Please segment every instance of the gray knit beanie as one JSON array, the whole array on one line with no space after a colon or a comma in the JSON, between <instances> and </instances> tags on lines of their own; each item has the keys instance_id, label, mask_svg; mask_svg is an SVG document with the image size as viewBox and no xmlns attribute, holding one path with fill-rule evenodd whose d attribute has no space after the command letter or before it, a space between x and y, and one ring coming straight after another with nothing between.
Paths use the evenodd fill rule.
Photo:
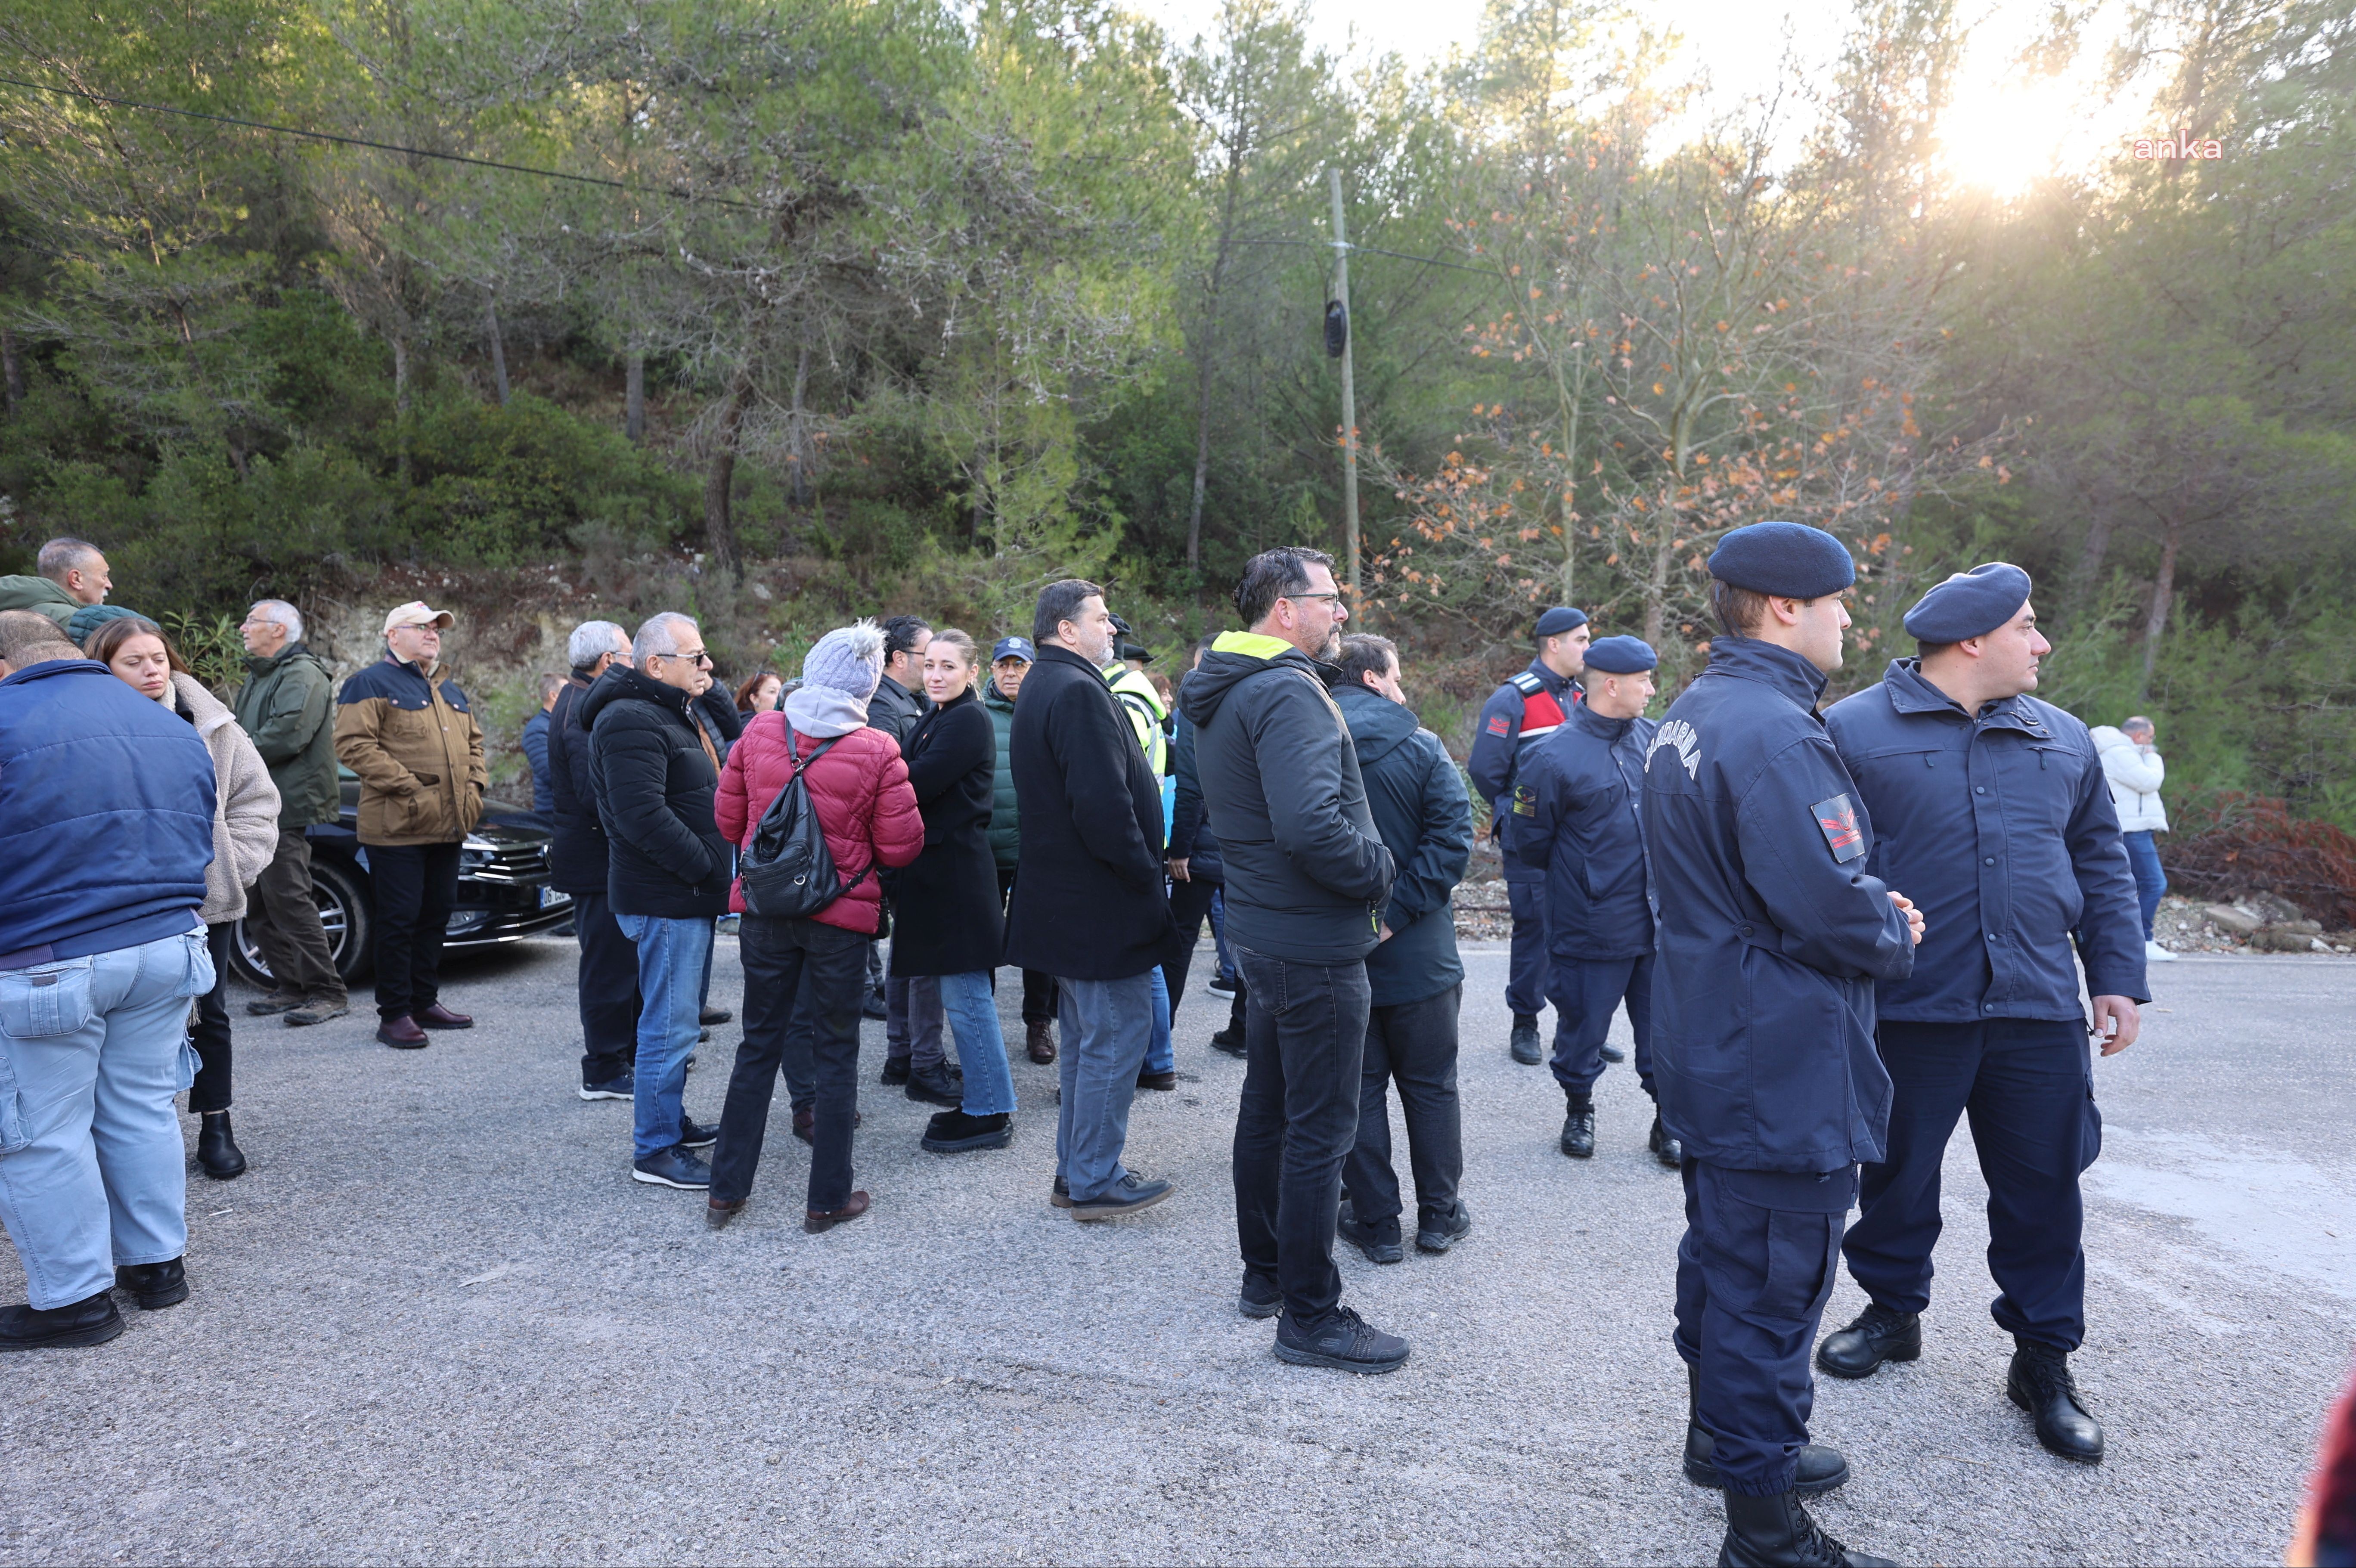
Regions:
<instances>
[{"instance_id":1,"label":"gray knit beanie","mask_svg":"<svg viewBox=\"0 0 2356 1568\"><path fill-rule=\"evenodd\" d=\"M872 698L881 680L884 659L884 634L873 620L864 620L827 633L810 648L802 664L802 687L842 691L863 702Z\"/></svg>"}]
</instances>

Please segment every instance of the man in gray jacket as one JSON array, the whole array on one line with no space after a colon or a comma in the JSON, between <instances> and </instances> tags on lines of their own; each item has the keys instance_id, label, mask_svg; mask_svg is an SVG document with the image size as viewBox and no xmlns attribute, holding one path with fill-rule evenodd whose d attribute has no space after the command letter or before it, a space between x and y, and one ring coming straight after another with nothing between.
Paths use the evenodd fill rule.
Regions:
<instances>
[{"instance_id":1,"label":"man in gray jacket","mask_svg":"<svg viewBox=\"0 0 2356 1568\"><path fill-rule=\"evenodd\" d=\"M1333 1261L1342 1164L1355 1144L1370 991L1365 958L1376 947L1396 868L1374 822L1348 728L1327 688L1338 682L1339 626L1349 617L1324 553L1284 548L1251 559L1234 596L1248 632L1223 634L1186 684L1181 705L1195 731L1201 793L1219 828L1226 866L1228 933L1246 985L1248 1061L1232 1158L1245 1270L1239 1307L1248 1317L1283 1315L1274 1349L1286 1361L1370 1373L1393 1371L1409 1353L1406 1340L1376 1329L1340 1303L1340 1277Z\"/></svg>"}]
</instances>

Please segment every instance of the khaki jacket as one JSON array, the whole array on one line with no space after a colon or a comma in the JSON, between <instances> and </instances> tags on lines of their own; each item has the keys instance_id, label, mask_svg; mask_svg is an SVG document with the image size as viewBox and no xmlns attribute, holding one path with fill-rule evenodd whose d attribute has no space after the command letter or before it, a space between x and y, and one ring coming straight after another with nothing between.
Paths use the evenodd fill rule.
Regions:
<instances>
[{"instance_id":1,"label":"khaki jacket","mask_svg":"<svg viewBox=\"0 0 2356 1568\"><path fill-rule=\"evenodd\" d=\"M339 695L335 727L335 754L361 782L357 830L362 846L396 847L461 841L482 816L487 777L483 739L466 694L438 663L429 671L388 656L348 678Z\"/></svg>"}]
</instances>

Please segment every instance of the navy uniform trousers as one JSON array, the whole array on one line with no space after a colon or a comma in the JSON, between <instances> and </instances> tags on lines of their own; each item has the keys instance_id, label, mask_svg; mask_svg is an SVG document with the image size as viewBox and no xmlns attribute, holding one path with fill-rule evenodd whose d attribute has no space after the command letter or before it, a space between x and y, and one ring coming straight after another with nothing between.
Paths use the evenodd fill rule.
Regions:
<instances>
[{"instance_id":1,"label":"navy uniform trousers","mask_svg":"<svg viewBox=\"0 0 2356 1568\"><path fill-rule=\"evenodd\" d=\"M1506 1000L1511 1014L1534 1017L1543 1009L1549 959L1545 909L1545 886L1538 882L1508 882L1507 889L1512 922Z\"/></svg>"},{"instance_id":2,"label":"navy uniform trousers","mask_svg":"<svg viewBox=\"0 0 2356 1568\"><path fill-rule=\"evenodd\" d=\"M1553 959L1548 974L1547 994L1557 1013L1550 1070L1568 1093L1587 1097L1604 1069L1602 1051L1613 1015L1624 1001L1633 1034L1633 1061L1646 1095L1655 1095L1651 1040L1654 955L1601 961Z\"/></svg>"},{"instance_id":3,"label":"navy uniform trousers","mask_svg":"<svg viewBox=\"0 0 2356 1568\"><path fill-rule=\"evenodd\" d=\"M2083 1021L1997 1019L1960 1024L1881 1020L1876 1038L1894 1087L1885 1162L1862 1167L1860 1215L1843 1247L1851 1275L1877 1303L1901 1312L1922 1312L1929 1305L1933 1250L1941 1232L1941 1172L1944 1152L1960 1115L1967 1115L1988 1193L1989 1270L2000 1292L1991 1306L1995 1321L2007 1332L2069 1352L2083 1341L2084 1275L2081 1175L2100 1151L2100 1118L2093 1099L2089 1044Z\"/></svg>"},{"instance_id":4,"label":"navy uniform trousers","mask_svg":"<svg viewBox=\"0 0 2356 1568\"><path fill-rule=\"evenodd\" d=\"M1698 1369L1698 1421L1714 1436L1716 1462L1729 1490L1746 1495L1771 1495L1791 1489L1799 1449L1805 1445L1815 1388L1808 1360L1834 1282L1845 1216L1856 1192L1855 1166L1821 1175L1732 1169L1687 1158L1682 1167L1687 1227L1677 1252L1675 1344L1681 1358Z\"/></svg>"}]
</instances>

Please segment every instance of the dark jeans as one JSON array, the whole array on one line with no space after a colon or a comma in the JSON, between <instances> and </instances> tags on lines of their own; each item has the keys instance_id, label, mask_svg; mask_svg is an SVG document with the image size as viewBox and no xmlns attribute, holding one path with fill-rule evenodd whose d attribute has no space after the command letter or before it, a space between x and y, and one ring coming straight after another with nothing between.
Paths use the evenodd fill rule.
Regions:
<instances>
[{"instance_id":1,"label":"dark jeans","mask_svg":"<svg viewBox=\"0 0 2356 1568\"><path fill-rule=\"evenodd\" d=\"M1929 1306L1933 1252L1942 1229L1941 1177L1944 1154L1959 1115L1968 1115L1980 1168L1987 1184L1988 1266L2000 1293L1990 1308L2003 1330L2072 1352L2083 1339L2084 1265L2080 1176L2100 1152L2100 1117L2092 1095L2090 1047L2083 1022L1999 1019L1959 1024L1882 1020L1876 1040L1894 1086L1884 1162L1862 1167L1859 1215L1844 1245L1851 1275L1874 1300L1900 1311L1921 1312Z\"/></svg>"},{"instance_id":2,"label":"dark jeans","mask_svg":"<svg viewBox=\"0 0 2356 1568\"><path fill-rule=\"evenodd\" d=\"M1454 1215L1463 1163L1458 1089L1460 985L1415 1002L1370 1008L1362 1067L1357 1138L1343 1168L1343 1185L1358 1221L1377 1224L1395 1221L1404 1207L1393 1164L1387 1085L1396 1080L1405 1118L1420 1221L1437 1221Z\"/></svg>"},{"instance_id":3,"label":"dark jeans","mask_svg":"<svg viewBox=\"0 0 2356 1568\"><path fill-rule=\"evenodd\" d=\"M438 971L448 922L455 901L461 852L459 842L397 847L366 846L376 921L376 1003L380 1018L388 1020L430 1008L438 999Z\"/></svg>"},{"instance_id":4,"label":"dark jeans","mask_svg":"<svg viewBox=\"0 0 2356 1568\"><path fill-rule=\"evenodd\" d=\"M1855 1166L1817 1175L1723 1168L1687 1158L1682 1167L1687 1227L1677 1249L1675 1345L1681 1358L1698 1370L1697 1421L1715 1439L1715 1460L1729 1491L1767 1496L1790 1490L1812 1411L1814 1384L1808 1359L1832 1287L1846 1212L1857 1190Z\"/></svg>"},{"instance_id":5,"label":"dark jeans","mask_svg":"<svg viewBox=\"0 0 2356 1568\"><path fill-rule=\"evenodd\" d=\"M1323 966L1274 958L1237 944L1235 950L1248 993L1248 1062L1232 1154L1240 1249L1247 1273L1276 1282L1296 1329L1314 1332L1338 1307L1342 1284L1333 1259L1342 1166L1355 1143L1370 991L1363 962Z\"/></svg>"},{"instance_id":6,"label":"dark jeans","mask_svg":"<svg viewBox=\"0 0 2356 1568\"><path fill-rule=\"evenodd\" d=\"M1512 921L1506 1002L1514 1015L1536 1017L1545 1005L1544 989L1550 964L1545 916L1544 884L1533 882L1508 882L1507 890Z\"/></svg>"},{"instance_id":7,"label":"dark jeans","mask_svg":"<svg viewBox=\"0 0 2356 1568\"><path fill-rule=\"evenodd\" d=\"M2169 885L2157 851L2153 834L2149 831L2123 833L2137 892L2143 933L2147 943L2152 940L2155 915Z\"/></svg>"},{"instance_id":8,"label":"dark jeans","mask_svg":"<svg viewBox=\"0 0 2356 1568\"><path fill-rule=\"evenodd\" d=\"M234 922L207 925L207 942L216 976L214 987L198 999L196 1022L190 1032L190 1040L201 1063L189 1092L188 1110L194 1115L225 1111L231 1107L231 1027L226 1005L230 949Z\"/></svg>"},{"instance_id":9,"label":"dark jeans","mask_svg":"<svg viewBox=\"0 0 2356 1568\"><path fill-rule=\"evenodd\" d=\"M640 1001L636 945L622 933L605 892L574 894L574 926L580 952L577 974L578 1007L584 1036L583 1084L593 1085L631 1075L636 1055Z\"/></svg>"},{"instance_id":10,"label":"dark jeans","mask_svg":"<svg viewBox=\"0 0 2356 1568\"><path fill-rule=\"evenodd\" d=\"M1219 892L1221 884L1200 879L1170 882L1169 902L1174 923L1184 940L1173 960L1163 966L1170 1009L1173 1022L1185 987L1194 945L1203 921L1209 915L1213 898Z\"/></svg>"},{"instance_id":11,"label":"dark jeans","mask_svg":"<svg viewBox=\"0 0 2356 1568\"><path fill-rule=\"evenodd\" d=\"M770 919L746 914L740 923L739 945L744 981L744 1032L725 1098L712 1164L712 1198L733 1200L748 1196L761 1151L779 1071L817 1082L808 1209L825 1211L841 1208L852 1190L851 1143L856 1105L860 1020L866 972L865 936L811 921ZM815 1061L801 1064L787 1060L798 1036L808 1042ZM798 1032L793 1027L798 1013L814 1019L814 1029Z\"/></svg>"},{"instance_id":12,"label":"dark jeans","mask_svg":"<svg viewBox=\"0 0 2356 1568\"><path fill-rule=\"evenodd\" d=\"M309 843L302 828L281 828L276 854L251 889L246 923L277 991L311 999L347 1000L347 987L333 965L316 907Z\"/></svg>"},{"instance_id":13,"label":"dark jeans","mask_svg":"<svg viewBox=\"0 0 2356 1568\"><path fill-rule=\"evenodd\" d=\"M1059 997L1055 977L1041 971L1024 968L1022 972L1023 990L1021 1019L1025 1025L1055 1022L1059 1009ZM1015 875L1014 867L999 866L997 869L1002 916L1008 912Z\"/></svg>"}]
</instances>

